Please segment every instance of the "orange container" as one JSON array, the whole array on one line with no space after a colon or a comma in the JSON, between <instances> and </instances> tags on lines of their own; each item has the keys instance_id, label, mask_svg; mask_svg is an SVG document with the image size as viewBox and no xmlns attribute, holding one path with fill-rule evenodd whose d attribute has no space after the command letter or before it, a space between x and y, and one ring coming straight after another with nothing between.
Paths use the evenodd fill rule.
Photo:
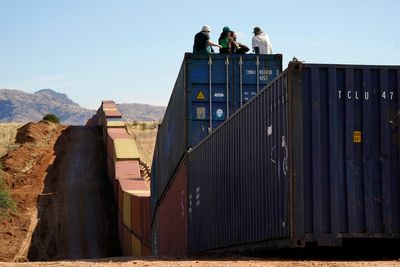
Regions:
<instances>
[{"instance_id":1,"label":"orange container","mask_svg":"<svg viewBox=\"0 0 400 267\"><path fill-rule=\"evenodd\" d=\"M119 161L115 162L115 179L120 179L137 178L141 178L139 162L136 160L128 160L126 161Z\"/></svg>"}]
</instances>

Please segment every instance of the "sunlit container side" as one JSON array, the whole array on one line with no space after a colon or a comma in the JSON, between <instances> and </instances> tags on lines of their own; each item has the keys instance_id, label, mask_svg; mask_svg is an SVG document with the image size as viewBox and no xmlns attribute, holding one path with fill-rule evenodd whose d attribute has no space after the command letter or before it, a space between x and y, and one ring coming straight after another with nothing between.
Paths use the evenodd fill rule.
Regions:
<instances>
[{"instance_id":1,"label":"sunlit container side","mask_svg":"<svg viewBox=\"0 0 400 267\"><path fill-rule=\"evenodd\" d=\"M188 184L189 188L188 227L189 252L195 252L236 247L303 247L310 243L320 246L339 246L347 239L400 239L400 232L399 107L400 66L368 66L304 64L292 62L284 73L188 154Z\"/></svg>"},{"instance_id":2,"label":"sunlit container side","mask_svg":"<svg viewBox=\"0 0 400 267\"><path fill-rule=\"evenodd\" d=\"M187 254L187 200L188 196L187 191L187 164L185 159L181 165L170 187L158 209L158 218L160 222L158 232L158 255L182 255Z\"/></svg>"},{"instance_id":3,"label":"sunlit container side","mask_svg":"<svg viewBox=\"0 0 400 267\"><path fill-rule=\"evenodd\" d=\"M123 225L119 227L120 231L120 238L124 255L131 256L142 256L142 250L145 254L150 248L141 248L145 246L149 246L149 237L145 237L145 228L141 225L139 229L142 235L139 235L131 225L136 225L132 221L133 217L136 221L136 217L141 221L146 221L149 228L150 223L150 218L143 218L143 216L149 217L149 197L150 192L144 180L142 179L125 179L123 180L117 180L118 188L118 212L120 219L119 223ZM139 198L139 200L135 202L134 198ZM139 201L138 205L134 204ZM148 209L146 214L145 209Z\"/></svg>"},{"instance_id":4,"label":"sunlit container side","mask_svg":"<svg viewBox=\"0 0 400 267\"><path fill-rule=\"evenodd\" d=\"M125 124L124 122L119 120L117 121L113 121L107 120L106 127L109 128L125 128Z\"/></svg>"},{"instance_id":5,"label":"sunlit container side","mask_svg":"<svg viewBox=\"0 0 400 267\"><path fill-rule=\"evenodd\" d=\"M282 55L223 55L219 54L211 55L194 55L187 53L184 59L178 76L165 114L159 129L157 141L157 154L152 163L157 165L157 169L152 175L152 185L159 187L152 191L158 193L151 198L156 198L152 203L160 201L170 179L174 174L185 152L196 145L215 129L244 103L256 92L266 85L282 71ZM156 209L152 207L153 213Z\"/></svg>"},{"instance_id":6,"label":"sunlit container side","mask_svg":"<svg viewBox=\"0 0 400 267\"><path fill-rule=\"evenodd\" d=\"M138 160L140 159L136 144L134 140L129 138L129 139L124 138L124 139L117 138L113 140L114 148L114 154L112 158L114 161L125 160Z\"/></svg>"},{"instance_id":7,"label":"sunlit container side","mask_svg":"<svg viewBox=\"0 0 400 267\"><path fill-rule=\"evenodd\" d=\"M126 161L116 161L115 164L115 179L121 179L138 178L143 179L141 178L139 162L136 160L128 160Z\"/></svg>"},{"instance_id":8,"label":"sunlit container side","mask_svg":"<svg viewBox=\"0 0 400 267\"><path fill-rule=\"evenodd\" d=\"M122 118L122 114L118 111L118 109L114 108L116 109L111 108L113 109L109 109L105 108L107 109L103 109L104 115L107 118L120 118L120 119Z\"/></svg>"},{"instance_id":9,"label":"sunlit container side","mask_svg":"<svg viewBox=\"0 0 400 267\"><path fill-rule=\"evenodd\" d=\"M108 134L107 133L107 129L114 128L120 128L125 129L125 124L124 122L120 120L116 121L107 120L107 121L101 123L103 130L103 141L105 146L107 147L107 138Z\"/></svg>"},{"instance_id":10,"label":"sunlit container side","mask_svg":"<svg viewBox=\"0 0 400 267\"><path fill-rule=\"evenodd\" d=\"M107 140L106 144L107 152L107 156L114 160L115 160L114 155L115 157L115 152L114 139L118 139L116 138L123 139L131 139L131 138L126 131L125 128L109 128L106 130L107 134Z\"/></svg>"},{"instance_id":11,"label":"sunlit container side","mask_svg":"<svg viewBox=\"0 0 400 267\"><path fill-rule=\"evenodd\" d=\"M122 114L116 109L118 108L104 108L102 109L103 113L102 116L103 124L108 121L122 121Z\"/></svg>"},{"instance_id":12,"label":"sunlit container side","mask_svg":"<svg viewBox=\"0 0 400 267\"><path fill-rule=\"evenodd\" d=\"M116 103L114 101L110 100L105 100L107 101L102 101L101 107L99 107L103 110L109 108L117 108Z\"/></svg>"}]
</instances>

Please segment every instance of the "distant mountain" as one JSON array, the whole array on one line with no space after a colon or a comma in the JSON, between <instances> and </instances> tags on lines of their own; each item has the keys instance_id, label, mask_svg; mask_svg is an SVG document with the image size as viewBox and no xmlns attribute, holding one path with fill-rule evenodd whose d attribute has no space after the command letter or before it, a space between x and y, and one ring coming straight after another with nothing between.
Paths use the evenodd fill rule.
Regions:
<instances>
[{"instance_id":1,"label":"distant mountain","mask_svg":"<svg viewBox=\"0 0 400 267\"><path fill-rule=\"evenodd\" d=\"M32 94L17 90L0 89L0 122L21 122L38 121L42 119L44 115L52 113L59 117L62 123L73 125L80 125L85 124L88 119L96 112L94 111L83 108L68 98L67 95L56 92L50 89L46 89L40 90Z\"/></svg>"},{"instance_id":2,"label":"distant mountain","mask_svg":"<svg viewBox=\"0 0 400 267\"><path fill-rule=\"evenodd\" d=\"M88 119L92 117L95 111L84 108L69 99L67 95L56 92L50 89L46 89L40 90L32 94L17 90L0 89L0 122L23 122L38 121L42 119L44 115L52 113L59 117L63 124L74 125L84 125ZM140 121L160 121L163 117L166 107L153 106L144 104L134 104L118 104L118 108L123 116L124 120L129 121L135 120Z\"/></svg>"},{"instance_id":3,"label":"distant mountain","mask_svg":"<svg viewBox=\"0 0 400 267\"><path fill-rule=\"evenodd\" d=\"M117 109L122 113L124 121L161 121L163 118L164 114L166 110L166 107L160 106L153 106L146 104L138 104L134 103L130 104L122 103L124 104L117 104Z\"/></svg>"}]
</instances>

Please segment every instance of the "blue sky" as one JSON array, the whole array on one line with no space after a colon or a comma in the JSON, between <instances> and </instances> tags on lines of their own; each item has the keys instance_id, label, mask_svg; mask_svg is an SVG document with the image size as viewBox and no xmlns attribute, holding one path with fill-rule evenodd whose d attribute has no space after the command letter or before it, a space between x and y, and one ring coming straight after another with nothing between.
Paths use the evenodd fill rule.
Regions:
<instances>
[{"instance_id":1,"label":"blue sky","mask_svg":"<svg viewBox=\"0 0 400 267\"><path fill-rule=\"evenodd\" d=\"M112 99L120 103L141 103L167 105L185 51L191 51L194 36L205 23L212 27L211 39L216 41L222 28L227 25L239 33L239 40L251 46L252 28L257 25L267 32L273 45L274 53L283 53L285 66L294 55L301 60L314 63L377 64L400 65L400 1L394 0L352 0L257 1L218 1L209 2L191 1L79 0L0 0L0 88L18 89L29 92L44 88L50 88L66 94L76 102L87 108L98 108L102 99Z\"/></svg>"}]
</instances>

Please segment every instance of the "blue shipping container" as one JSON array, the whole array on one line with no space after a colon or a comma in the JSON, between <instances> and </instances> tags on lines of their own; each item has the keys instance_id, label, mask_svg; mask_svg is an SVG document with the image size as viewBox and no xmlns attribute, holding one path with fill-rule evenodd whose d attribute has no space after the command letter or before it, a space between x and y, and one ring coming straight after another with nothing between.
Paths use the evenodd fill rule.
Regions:
<instances>
[{"instance_id":1,"label":"blue shipping container","mask_svg":"<svg viewBox=\"0 0 400 267\"><path fill-rule=\"evenodd\" d=\"M206 55L194 55L186 53L164 117L159 129L153 162L157 169L152 176L152 185L158 188L152 188L153 215L155 210L154 204L159 201L169 182L186 151L194 147L258 92L262 88L279 75L282 70L282 55L278 54L274 55L224 55L220 54Z\"/></svg>"},{"instance_id":2,"label":"blue shipping container","mask_svg":"<svg viewBox=\"0 0 400 267\"><path fill-rule=\"evenodd\" d=\"M303 247L310 243L320 246L340 246L347 239L400 239L400 66L365 66L304 64L293 61L283 73L188 154L188 244L190 253L234 247Z\"/></svg>"}]
</instances>

